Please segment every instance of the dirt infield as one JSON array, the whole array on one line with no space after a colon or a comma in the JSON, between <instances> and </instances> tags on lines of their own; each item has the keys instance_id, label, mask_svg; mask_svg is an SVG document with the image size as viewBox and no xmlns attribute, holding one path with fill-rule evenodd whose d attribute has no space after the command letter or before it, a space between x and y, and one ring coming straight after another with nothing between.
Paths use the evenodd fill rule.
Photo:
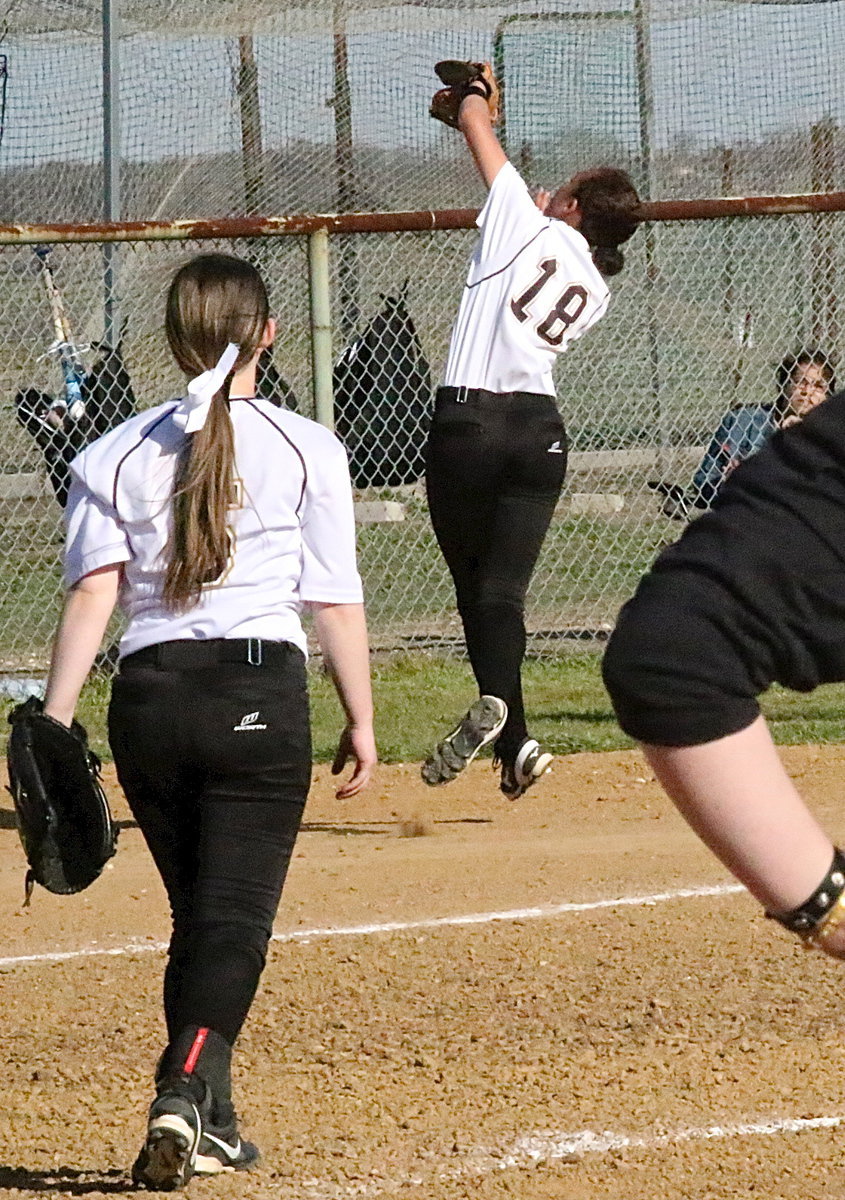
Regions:
<instances>
[{"instance_id":1,"label":"dirt infield","mask_svg":"<svg viewBox=\"0 0 845 1200\"><path fill-rule=\"evenodd\" d=\"M690 834L633 752L565 758L521 803L505 802L485 761L445 789L425 789L414 766L383 767L368 798L339 804L324 767L317 772L261 991L239 1045L236 1077L244 1128L264 1150L263 1166L253 1174L190 1183L193 1196L293 1200L459 1200L635 1200L845 1197L842 966L805 950L768 921ZM151 1074L162 1039L159 996L167 918L163 895L140 837L115 793L116 814L125 822L117 857L101 879L81 897L57 898L38 890L29 909L22 908L23 860L9 804L0 813L0 889L6 934L1 962L3 1009L0 1194L103 1196L129 1191L128 1169L141 1139ZM834 836L845 837L845 747L787 749L784 759Z\"/></svg>"}]
</instances>

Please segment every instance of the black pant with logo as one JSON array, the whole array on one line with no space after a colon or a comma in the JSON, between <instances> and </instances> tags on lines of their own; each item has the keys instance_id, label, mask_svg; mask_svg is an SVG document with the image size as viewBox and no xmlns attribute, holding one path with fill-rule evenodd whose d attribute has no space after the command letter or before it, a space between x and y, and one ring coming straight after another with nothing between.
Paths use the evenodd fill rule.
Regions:
<instances>
[{"instance_id":1,"label":"black pant with logo","mask_svg":"<svg viewBox=\"0 0 845 1200\"><path fill-rule=\"evenodd\" d=\"M563 422L552 396L517 392L500 394L477 389L439 388L426 457L427 493L433 528L453 579L469 657L481 694L497 695L508 704L509 718L495 749L501 759L511 762L527 733L520 674L526 643L523 601L564 481L567 461L567 440Z\"/></svg>"},{"instance_id":2,"label":"black pant with logo","mask_svg":"<svg viewBox=\"0 0 845 1200\"><path fill-rule=\"evenodd\" d=\"M164 882L171 908L173 927L164 984L165 1017L171 1042L187 1025L212 1028L233 1044L248 1013L265 962L267 947L310 783L311 745L304 655L290 643L224 640L161 643L124 658L114 682L109 712L109 736L119 780Z\"/></svg>"}]
</instances>

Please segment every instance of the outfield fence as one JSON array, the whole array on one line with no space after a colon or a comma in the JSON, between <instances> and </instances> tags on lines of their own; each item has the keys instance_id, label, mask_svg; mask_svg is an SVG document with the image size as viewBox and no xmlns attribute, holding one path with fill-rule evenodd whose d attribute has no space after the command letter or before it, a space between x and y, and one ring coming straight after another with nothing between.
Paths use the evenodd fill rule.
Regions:
<instances>
[{"instance_id":1,"label":"outfield fence","mask_svg":"<svg viewBox=\"0 0 845 1200\"><path fill-rule=\"evenodd\" d=\"M122 355L138 409L179 394L182 384L162 332L163 299L171 274L186 257L215 247L256 261L268 282L279 329L274 355L277 388L301 413L338 426L350 453L358 503L359 551L374 646L382 650L461 648L451 586L428 521L420 459L434 388L441 377L472 242L475 210L120 226L0 227L0 419L3 453L0 475L0 662L5 672L33 672L44 668L60 599L61 511L44 465L51 433L24 427L20 410L21 393L61 397L62 378L42 247L50 245L51 278L86 369L95 361L106 328L105 285L120 317ZM841 283L845 196L840 194L651 204L650 219L626 247L627 267L613 282L613 303L601 323L562 357L557 369L558 397L570 437L570 474L531 587L528 614L532 649L590 648L603 639L655 553L682 530L649 482L688 484L705 442L728 406L774 400L776 366L786 353L819 345L835 358L839 337L836 301ZM345 336L340 316L351 273L360 302L358 327ZM340 368L358 360L357 394Z\"/></svg>"},{"instance_id":2,"label":"outfield fence","mask_svg":"<svg viewBox=\"0 0 845 1200\"><path fill-rule=\"evenodd\" d=\"M790 352L819 346L835 359L838 346L845 173L845 107L839 66L845 46L845 0L466 0L136 0L12 0L0 19L0 214L10 225L0 227L0 509L0 671L25 673L43 669L60 598L61 476L76 446L124 413L176 394L182 385L162 337L162 301L171 272L186 257L211 246L251 257L267 278L280 328L269 387L304 413L335 426L349 449L358 500L360 556L375 647L457 650L461 645L449 580L431 533L421 478L421 448L473 241L474 210L484 193L460 135L427 117L438 58L490 59L503 86L499 138L530 186L550 188L591 162L611 162L630 170L651 218L629 244L607 317L556 366L556 386L571 442L569 479L530 590L528 616L532 650L596 647L658 549L681 530L649 482L687 485L706 441L726 407L774 400L776 365Z\"/></svg>"},{"instance_id":3,"label":"outfield fence","mask_svg":"<svg viewBox=\"0 0 845 1200\"><path fill-rule=\"evenodd\" d=\"M459 138L426 115L438 58L491 59L503 86L504 120L499 133L531 183L550 186L588 163L607 160L628 167L649 198L718 194L722 187L727 147L738 192L821 191L844 187L841 147L845 107L840 66L845 45L845 4L836 0L466 0L191 0L7 0L0 24L0 210L7 220L34 222L156 218L427 208L474 202L476 183ZM827 184L819 179L819 142L831 146Z\"/></svg>"}]
</instances>

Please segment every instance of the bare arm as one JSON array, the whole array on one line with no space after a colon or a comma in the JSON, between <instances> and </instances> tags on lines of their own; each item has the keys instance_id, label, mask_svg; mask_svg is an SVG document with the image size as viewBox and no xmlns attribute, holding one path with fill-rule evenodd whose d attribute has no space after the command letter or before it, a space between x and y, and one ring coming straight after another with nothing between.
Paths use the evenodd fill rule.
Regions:
<instances>
[{"instance_id":1,"label":"bare arm","mask_svg":"<svg viewBox=\"0 0 845 1200\"><path fill-rule=\"evenodd\" d=\"M113 564L95 571L81 579L66 595L63 611L55 637L45 696L44 711L50 716L70 727L82 687L92 666L117 600L121 569L121 564Z\"/></svg>"},{"instance_id":2,"label":"bare arm","mask_svg":"<svg viewBox=\"0 0 845 1200\"><path fill-rule=\"evenodd\" d=\"M487 187L491 186L498 173L508 160L494 131L487 103L480 95L469 94L462 101L458 117L459 128L463 134L478 170Z\"/></svg>"},{"instance_id":3,"label":"bare arm","mask_svg":"<svg viewBox=\"0 0 845 1200\"><path fill-rule=\"evenodd\" d=\"M337 789L337 798L347 798L360 792L368 783L377 760L373 726L373 708L369 664L369 649L364 609L362 604L315 604L311 605L318 642L347 719L332 768L332 774L339 774L350 757L355 761L352 777Z\"/></svg>"}]
</instances>

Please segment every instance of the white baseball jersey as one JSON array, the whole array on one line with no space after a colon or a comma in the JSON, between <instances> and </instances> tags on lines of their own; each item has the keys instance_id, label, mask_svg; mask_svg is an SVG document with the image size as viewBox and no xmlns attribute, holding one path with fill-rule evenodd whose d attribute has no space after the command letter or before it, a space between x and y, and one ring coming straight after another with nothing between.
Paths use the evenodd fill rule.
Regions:
<instances>
[{"instance_id":1,"label":"white baseball jersey","mask_svg":"<svg viewBox=\"0 0 845 1200\"><path fill-rule=\"evenodd\" d=\"M124 563L120 602L130 621L120 644L121 657L154 643L176 639L255 638L292 642L306 652L306 640L299 615L303 602L360 603L363 593L356 563L353 503L345 450L334 434L314 422L259 399L233 399L229 402L235 437L236 489L229 523L232 552L222 578L205 586L197 606L176 614L162 605L166 550L172 526L172 495L176 458L185 436L172 418L178 403L167 402L130 419L86 448L71 464L72 483L66 509L65 583L69 587L94 569Z\"/></svg>"},{"instance_id":2,"label":"white baseball jersey","mask_svg":"<svg viewBox=\"0 0 845 1200\"><path fill-rule=\"evenodd\" d=\"M479 388L495 392L517 391L553 395L552 366L555 358L602 316L610 299L607 285L592 260L588 242L578 231L561 221L547 217L538 210L524 182L511 163L504 164L496 176L477 221L481 234L474 252L454 329L443 384Z\"/></svg>"}]
</instances>

